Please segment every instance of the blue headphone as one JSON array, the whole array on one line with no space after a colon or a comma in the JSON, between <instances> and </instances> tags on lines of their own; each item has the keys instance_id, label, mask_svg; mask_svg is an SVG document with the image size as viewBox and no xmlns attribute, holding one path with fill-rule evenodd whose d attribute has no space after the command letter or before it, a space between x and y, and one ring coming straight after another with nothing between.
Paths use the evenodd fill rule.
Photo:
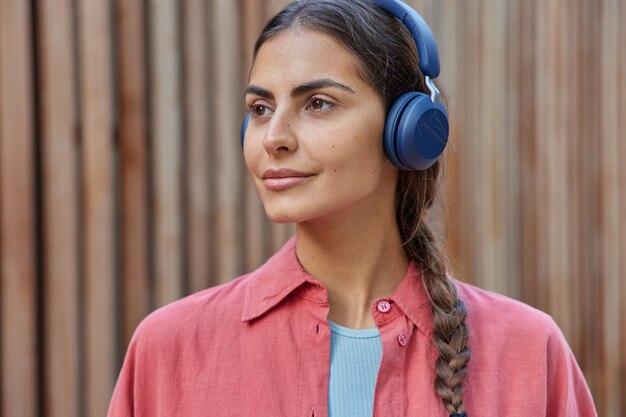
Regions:
<instances>
[{"instance_id":1,"label":"blue headphone","mask_svg":"<svg viewBox=\"0 0 626 417\"><path fill-rule=\"evenodd\" d=\"M434 164L443 152L448 141L449 127L447 113L443 104L439 100L439 92L433 81L441 73L436 43L430 29L422 17L413 9L399 0L372 0L372 2L398 19L408 28L417 46L420 70L425 76L430 95L415 91L404 93L391 106L386 119L383 141L384 149L389 160L400 170L425 170ZM242 146L250 115L246 115L241 130Z\"/></svg>"}]
</instances>

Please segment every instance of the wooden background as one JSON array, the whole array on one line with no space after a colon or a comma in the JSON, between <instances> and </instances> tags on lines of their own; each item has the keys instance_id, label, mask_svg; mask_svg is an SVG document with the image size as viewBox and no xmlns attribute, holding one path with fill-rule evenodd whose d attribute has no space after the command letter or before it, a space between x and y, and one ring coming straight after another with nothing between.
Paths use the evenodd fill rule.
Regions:
<instances>
[{"instance_id":1,"label":"wooden background","mask_svg":"<svg viewBox=\"0 0 626 417\"><path fill-rule=\"evenodd\" d=\"M0 415L7 417L103 417L133 327L151 310L191 292L226 281L262 263L293 231L269 224L243 167L238 134L242 117L243 90L250 63L251 45L264 23L286 1L234 0L0 0ZM460 278L525 301L553 315L565 333L591 386L601 416L620 417L626 407L626 289L626 167L626 2L622 0L425 0L412 2L431 24L440 43L443 70L440 82L449 96L453 141L447 153L446 182L440 218Z\"/></svg>"}]
</instances>

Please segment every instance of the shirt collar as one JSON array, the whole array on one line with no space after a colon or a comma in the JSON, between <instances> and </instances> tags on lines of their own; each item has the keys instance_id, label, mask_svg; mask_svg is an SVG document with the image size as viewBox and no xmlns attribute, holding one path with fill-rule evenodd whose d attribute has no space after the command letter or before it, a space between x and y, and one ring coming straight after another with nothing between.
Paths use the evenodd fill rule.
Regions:
<instances>
[{"instance_id":1,"label":"shirt collar","mask_svg":"<svg viewBox=\"0 0 626 417\"><path fill-rule=\"evenodd\" d=\"M430 307L430 299L423 284L421 270L417 262L411 259L407 273L390 298L395 302L402 311L423 333L429 336L432 332L432 323Z\"/></svg>"},{"instance_id":2,"label":"shirt collar","mask_svg":"<svg viewBox=\"0 0 626 417\"><path fill-rule=\"evenodd\" d=\"M303 284L308 283L320 288L323 295L317 300L322 303L326 302L326 291L322 283L311 276L303 269L296 255L296 237L294 236L274 255L262 266L250 274L247 287L241 320L248 321L259 317L270 310ZM432 323L430 313L430 304L428 296L422 283L420 268L415 261L411 261L407 273L392 295L385 299L394 301L405 315L421 330L427 334L431 333Z\"/></svg>"},{"instance_id":3,"label":"shirt collar","mask_svg":"<svg viewBox=\"0 0 626 417\"><path fill-rule=\"evenodd\" d=\"M275 254L263 265L249 275L249 286L247 287L241 320L248 321L259 317L278 304L293 291L304 283L313 280L311 276L305 273L298 260L295 252L296 244L296 237L294 236Z\"/></svg>"}]
</instances>

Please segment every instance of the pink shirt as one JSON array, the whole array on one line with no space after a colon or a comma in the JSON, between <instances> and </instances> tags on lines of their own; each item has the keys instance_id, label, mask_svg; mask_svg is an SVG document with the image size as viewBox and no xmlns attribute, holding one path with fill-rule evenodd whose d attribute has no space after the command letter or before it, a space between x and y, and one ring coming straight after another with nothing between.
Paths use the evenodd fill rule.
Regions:
<instances>
[{"instance_id":1,"label":"pink shirt","mask_svg":"<svg viewBox=\"0 0 626 417\"><path fill-rule=\"evenodd\" d=\"M166 417L183 416L326 417L328 413L328 390L330 355L330 332L326 317L329 310L326 290L320 282L303 271L295 255L294 237L262 267L231 282L197 293L154 312L140 324L129 347L109 409L109 417ZM456 281L459 294L467 305L472 355L466 379L464 400L469 417L555 417L596 416L591 396L580 370L561 332L549 316L524 304ZM374 395L374 416L386 417L415 416L448 416L433 388L436 351L431 342L430 306L416 264L412 262L407 274L392 296L375 302L370 308L382 339L383 353Z\"/></svg>"}]
</instances>

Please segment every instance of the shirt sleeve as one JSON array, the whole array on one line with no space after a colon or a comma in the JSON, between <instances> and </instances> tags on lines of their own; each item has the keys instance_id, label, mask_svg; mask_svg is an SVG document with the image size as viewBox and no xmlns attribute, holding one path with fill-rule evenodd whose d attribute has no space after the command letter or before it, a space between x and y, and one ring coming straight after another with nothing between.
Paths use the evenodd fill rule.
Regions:
<instances>
[{"instance_id":1,"label":"shirt sleeve","mask_svg":"<svg viewBox=\"0 0 626 417\"><path fill-rule=\"evenodd\" d=\"M556 323L552 322L553 326L551 333L548 339L547 354L547 385L548 391L546 417L588 417L597 416L592 397L581 370L570 348Z\"/></svg>"},{"instance_id":2,"label":"shirt sleeve","mask_svg":"<svg viewBox=\"0 0 626 417\"><path fill-rule=\"evenodd\" d=\"M136 365L136 340L132 339L125 358L124 363L116 384L109 407L107 417L134 417L134 390L135 382L134 378Z\"/></svg>"}]
</instances>

